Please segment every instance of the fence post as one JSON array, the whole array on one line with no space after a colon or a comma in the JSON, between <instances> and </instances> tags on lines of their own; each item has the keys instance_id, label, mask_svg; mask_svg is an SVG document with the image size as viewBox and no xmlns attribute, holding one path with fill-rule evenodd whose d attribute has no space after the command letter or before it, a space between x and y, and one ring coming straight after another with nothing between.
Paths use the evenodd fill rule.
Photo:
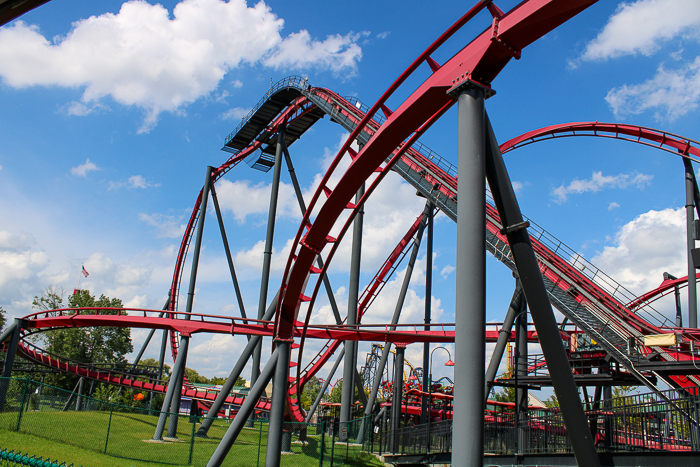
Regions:
<instances>
[{"instance_id":1,"label":"fence post","mask_svg":"<svg viewBox=\"0 0 700 467\"><path fill-rule=\"evenodd\" d=\"M110 403L110 413L107 432L106 437L104 450L104 454L106 454L107 450L109 435L110 433L112 416L114 404Z\"/></svg>"},{"instance_id":2,"label":"fence post","mask_svg":"<svg viewBox=\"0 0 700 467\"><path fill-rule=\"evenodd\" d=\"M332 436L331 455L331 462L330 467L333 467L334 463L334 457L335 437L335 421L337 420L333 420Z\"/></svg>"},{"instance_id":3,"label":"fence post","mask_svg":"<svg viewBox=\"0 0 700 467\"><path fill-rule=\"evenodd\" d=\"M22 401L19 412L16 430L18 432L20 428L20 426L23 410L24 412L24 406L26 398L28 387L29 378L25 378L25 385L22 398Z\"/></svg>"},{"instance_id":4,"label":"fence post","mask_svg":"<svg viewBox=\"0 0 700 467\"><path fill-rule=\"evenodd\" d=\"M321 421L321 434L319 450L319 467L322 467L323 463L324 444L325 430L325 421Z\"/></svg>"},{"instance_id":5,"label":"fence post","mask_svg":"<svg viewBox=\"0 0 700 467\"><path fill-rule=\"evenodd\" d=\"M197 417L195 413L195 416L191 417L192 421L191 441L190 444L189 458L188 465L192 465L193 453L194 444L195 436L195 428L197 420Z\"/></svg>"},{"instance_id":6,"label":"fence post","mask_svg":"<svg viewBox=\"0 0 700 467\"><path fill-rule=\"evenodd\" d=\"M259 437L259 443L258 448L257 461L256 466L260 467L259 466L260 454L261 450L262 430L263 425L262 421L257 422L260 424ZM252 422L255 423L255 421Z\"/></svg>"}]
</instances>

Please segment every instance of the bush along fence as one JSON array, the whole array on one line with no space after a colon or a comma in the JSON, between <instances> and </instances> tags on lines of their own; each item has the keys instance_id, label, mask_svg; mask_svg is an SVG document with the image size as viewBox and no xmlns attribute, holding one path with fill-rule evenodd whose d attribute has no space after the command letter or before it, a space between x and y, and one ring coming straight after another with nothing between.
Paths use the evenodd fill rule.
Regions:
<instances>
[{"instance_id":1,"label":"bush along fence","mask_svg":"<svg viewBox=\"0 0 700 467\"><path fill-rule=\"evenodd\" d=\"M0 448L0 467L13 467L20 466L43 467L74 467L74 464L68 464L47 458L47 459L28 454Z\"/></svg>"},{"instance_id":2,"label":"bush along fence","mask_svg":"<svg viewBox=\"0 0 700 467\"><path fill-rule=\"evenodd\" d=\"M205 466L230 424L230 420L225 418L215 419L205 438L194 435L204 417L185 414L170 414L166 430L172 417L177 417L176 437L157 441L152 439L161 412L144 407L121 405L75 393L23 378L0 378L0 433L4 430L20 432L120 458L175 465ZM383 465L372 455L367 453L370 449L369 440L363 444L355 443L363 420L357 419L342 425L328 421L317 424L289 422L284 425L281 465L286 466L328 467L347 465ZM265 418L242 430L223 465L228 467L265 465L268 425ZM340 433L347 433L347 442L339 442Z\"/></svg>"}]
</instances>

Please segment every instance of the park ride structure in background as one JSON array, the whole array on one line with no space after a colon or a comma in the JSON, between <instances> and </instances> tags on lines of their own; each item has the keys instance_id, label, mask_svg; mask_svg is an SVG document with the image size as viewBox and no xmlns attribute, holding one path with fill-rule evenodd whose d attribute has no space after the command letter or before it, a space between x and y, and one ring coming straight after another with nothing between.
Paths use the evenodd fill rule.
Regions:
<instances>
[{"instance_id":1,"label":"park ride structure in background","mask_svg":"<svg viewBox=\"0 0 700 467\"><path fill-rule=\"evenodd\" d=\"M525 341L540 341L545 358L532 366L538 371L549 369L546 379L555 387L579 464L599 465L581 405L565 344L582 332L596 343L596 354L579 357L589 362L614 361L618 372L660 394L659 380L679 390L697 391L694 350L700 337L692 302L687 329L653 310L651 301L688 281L693 303L696 272L689 267L689 278L665 281L660 288L638 298L531 221L522 218L500 154L526 144L564 136L592 136L622 139L658 147L683 157L686 169L700 154L696 141L656 130L620 124L590 123L567 124L536 130L498 146L482 102L494 94L490 84L512 57L518 59L523 48L591 5L595 1L527 0L506 14L489 1L478 2L419 57L370 109L355 98L343 98L329 89L313 87L303 78L289 77L274 85L224 143L231 157L219 167L207 167L204 186L194 206L178 255L168 300L162 311L133 310L127 315L82 314L70 309L36 313L19 320L3 335L25 358L91 379L166 394L163 412L177 412L181 396L207 401L214 416L225 403L242 407L209 464L220 465L249 415L262 410L270 412L268 465L279 465L278 441L285 409L290 418L301 421L308 417L298 404L303 387L345 343L344 381L356 380L356 341L376 341L397 344L397 360L408 342L457 342L455 399L476 401L456 405L454 437L475 442L454 444L455 455L469 464L483 456L483 404L496 372L491 367L485 381L470 377L480 372L486 338L498 342L492 363L500 361L505 341L519 334L519 362L527 358ZM390 169L398 173L426 199L425 208L361 295L356 266L351 266L349 315L343 320L329 293L336 323L310 325L315 302L322 287L332 291L325 273L342 238L353 227L353 264L359 265L362 209L370 195ZM106 372L48 354L21 337L36 331L75 326L124 326L166 330L175 362L169 385L159 381L139 381L127 373ZM257 318L245 315L214 184L243 160L258 168L275 168ZM425 324L398 324L408 281L426 225L431 248L431 217L438 209L458 224L458 282L466 271L476 271L477 280L457 286L456 324L433 324L427 309ZM207 315L192 311L203 228L210 195L214 205L242 317L238 318ZM184 375L190 336L202 332L249 335L249 343L220 394L198 390L189 385ZM309 128L326 115L351 133L306 206L294 174L289 147ZM278 186L284 157L304 215L275 298L268 299L269 268ZM483 247L516 274L516 289L501 330L487 332L483 317ZM460 148L458 169L417 141L456 101L460 100ZM366 324L370 304L409 250L408 273L391 323ZM492 25L443 65L430 57L449 37L485 8L492 15ZM393 112L385 103L395 90L424 63L433 73ZM229 396L230 387L252 355L254 372L248 398ZM184 311L180 311L180 288L189 247L193 246L189 287ZM275 351L260 372L260 340L265 336L274 338ZM307 361L303 351L306 338L326 339L321 351ZM688 176L691 216L700 201L692 167ZM650 336L675 335L677 346L646 345ZM355 383L345 385L340 421L348 412ZM365 408L371 414L381 379L375 377ZM463 173L475 154L467 146L475 148L485 166ZM552 304L575 326L574 330L554 321ZM260 396L273 374L276 381L271 400ZM153 438L162 440L166 418L163 414ZM377 372L381 375L391 345L385 345ZM531 368L518 362L516 376L526 377ZM394 384L394 400L402 400L401 384ZM527 329L527 306L536 329ZM397 363L395 380L402 379L402 366ZM520 401L526 393L515 380ZM484 178L489 179L490 192L485 191ZM175 432L170 417L169 434Z\"/></svg>"}]
</instances>

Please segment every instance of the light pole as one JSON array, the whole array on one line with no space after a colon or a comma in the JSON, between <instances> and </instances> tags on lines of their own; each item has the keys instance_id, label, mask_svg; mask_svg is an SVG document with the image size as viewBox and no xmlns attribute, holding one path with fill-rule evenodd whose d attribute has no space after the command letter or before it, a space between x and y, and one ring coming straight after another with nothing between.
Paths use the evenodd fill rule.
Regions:
<instances>
[{"instance_id":1,"label":"light pole","mask_svg":"<svg viewBox=\"0 0 700 467\"><path fill-rule=\"evenodd\" d=\"M452 361L450 352L445 346L439 346L431 351L430 357L429 374L428 397L429 398L427 416L428 421L427 436L428 434L427 448L427 452L430 453L431 443L431 434L432 412L432 362L433 354L436 350L441 349L445 350L448 354L448 360L445 364L445 366L454 366L454 362Z\"/></svg>"}]
</instances>

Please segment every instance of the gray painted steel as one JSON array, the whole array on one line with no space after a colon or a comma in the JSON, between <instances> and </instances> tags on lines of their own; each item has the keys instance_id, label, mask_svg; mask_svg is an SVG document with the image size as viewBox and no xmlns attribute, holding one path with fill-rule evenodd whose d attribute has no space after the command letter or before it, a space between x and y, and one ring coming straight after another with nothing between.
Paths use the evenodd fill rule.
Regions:
<instances>
[{"instance_id":1,"label":"gray painted steel","mask_svg":"<svg viewBox=\"0 0 700 467\"><path fill-rule=\"evenodd\" d=\"M425 330L430 331L431 315L432 281L433 232L433 220L434 204L428 199L429 207L427 221L426 252L426 268L425 272L426 276L425 291L424 316ZM423 369L422 392L428 392L428 388L431 383L429 380L429 371L430 343L425 343L423 351ZM421 424L428 422L428 400L423 396L421 403Z\"/></svg>"},{"instance_id":2,"label":"gray painted steel","mask_svg":"<svg viewBox=\"0 0 700 467\"><path fill-rule=\"evenodd\" d=\"M206 467L217 467L221 466L232 446L249 418L250 414L254 412L256 404L263 393L274 372L278 358L278 350L275 350L271 356L256 382L251 388L248 396L237 414L234 418L209 461Z\"/></svg>"},{"instance_id":3,"label":"gray painted steel","mask_svg":"<svg viewBox=\"0 0 700 467\"><path fill-rule=\"evenodd\" d=\"M490 124L486 118L487 139L486 144L488 155L486 162L486 173L494 200L499 212L527 302L540 340L540 344L548 366L554 388L558 398L565 424L570 435L573 450L580 465L594 467L600 464L561 338L543 280L525 224L493 131ZM453 448L459 448L461 440L455 427ZM459 412L455 411L455 426L462 423ZM456 408L460 400L456 388L455 393ZM467 353L472 360L478 360L478 355ZM455 449L452 454L457 455L461 454L461 449ZM483 325L478 327L483 337ZM456 343L459 343L459 334L456 334Z\"/></svg>"},{"instance_id":4,"label":"gray painted steel","mask_svg":"<svg viewBox=\"0 0 700 467\"><path fill-rule=\"evenodd\" d=\"M22 325L20 319L15 318L14 322L4 331L0 337L0 345L9 338L10 339L3 369L2 376L4 378L10 378L18 344ZM9 390L9 380L5 380L5 383L0 384L0 411L4 410L8 388Z\"/></svg>"},{"instance_id":5,"label":"gray painted steel","mask_svg":"<svg viewBox=\"0 0 700 467\"><path fill-rule=\"evenodd\" d=\"M353 224L353 238L351 254L350 277L348 292L348 301L346 325L351 327L357 323L357 315L359 291L359 281L361 260L362 238L364 209L361 205L356 214ZM355 380L357 361L357 343L353 341L344 341L345 353L340 414L340 423L346 423L351 419L352 405L354 401ZM359 203L365 191L364 182L355 197L355 203ZM346 441L346 434L341 431L339 441Z\"/></svg>"},{"instance_id":6,"label":"gray painted steel","mask_svg":"<svg viewBox=\"0 0 700 467\"><path fill-rule=\"evenodd\" d=\"M285 136L285 125L281 125L279 131L271 189L266 238L263 261L261 285L258 308L257 318L261 320L267 305L267 297L269 281L269 275L273 243L278 195L281 172L281 166ZM253 364L251 378L251 386L254 385L260 372L260 365L262 345L262 339L259 344L255 349L253 355ZM253 411L251 421L255 416Z\"/></svg>"},{"instance_id":7,"label":"gray painted steel","mask_svg":"<svg viewBox=\"0 0 700 467\"><path fill-rule=\"evenodd\" d=\"M397 445L397 438L398 434L397 430L400 428L403 385L405 346L397 344L395 358L392 402L392 406L390 422L391 430L392 435L389 440L389 452L395 452Z\"/></svg>"},{"instance_id":8,"label":"gray painted steel","mask_svg":"<svg viewBox=\"0 0 700 467\"><path fill-rule=\"evenodd\" d=\"M453 454L461 466L482 466L484 453L483 439L484 435L484 375L485 347L485 237L485 183L484 174L485 152L484 101L483 92L479 87L464 90L458 97L458 166L459 174L458 197L455 323L455 347L453 429Z\"/></svg>"},{"instance_id":9,"label":"gray painted steel","mask_svg":"<svg viewBox=\"0 0 700 467\"><path fill-rule=\"evenodd\" d=\"M422 218L417 231L414 244L405 273L404 278L390 326L389 330L395 330L400 317L413 270L420 246L427 219L428 212L430 211L430 202L426 202ZM373 383L365 408L365 416L370 415L372 412L385 366L391 349L391 343L386 343L383 348L382 355L378 365ZM367 431L364 426L366 417L362 423L356 442L360 444L364 442L364 436Z\"/></svg>"},{"instance_id":10,"label":"gray painted steel","mask_svg":"<svg viewBox=\"0 0 700 467\"><path fill-rule=\"evenodd\" d=\"M512 328L516 315L520 309L523 296L522 289L518 280L516 278L516 287L514 292L502 326L499 332L499 337L494 348L485 376L485 386L484 403L487 402L499 366L507 343L511 335Z\"/></svg>"},{"instance_id":11,"label":"gray painted steel","mask_svg":"<svg viewBox=\"0 0 700 467\"><path fill-rule=\"evenodd\" d=\"M261 336L253 336L248 342L237 362L234 366L228 377L211 406L195 436L201 437L205 437L215 418L216 418L237 380L261 339ZM263 317L263 320L270 320L274 315L279 294L278 292Z\"/></svg>"},{"instance_id":12,"label":"gray painted steel","mask_svg":"<svg viewBox=\"0 0 700 467\"><path fill-rule=\"evenodd\" d=\"M688 325L691 328L697 328L697 300L696 271L691 252L695 247L695 236L693 223L695 219L694 204L695 179L691 161L685 158L682 158L684 164L685 174L686 202L687 238L687 242L688 290L688 312L689 316Z\"/></svg>"},{"instance_id":13,"label":"gray painted steel","mask_svg":"<svg viewBox=\"0 0 700 467\"><path fill-rule=\"evenodd\" d=\"M340 351L337 359L326 378L318 395L311 407L307 415L305 422L309 424L313 415L322 399L323 395L327 389L338 367L344 356L345 352L345 347L342 347Z\"/></svg>"},{"instance_id":14,"label":"gray painted steel","mask_svg":"<svg viewBox=\"0 0 700 467\"><path fill-rule=\"evenodd\" d=\"M528 393L527 389L518 386L517 381L520 380L522 385L522 378L527 377L528 361L527 317L527 304L525 300L521 300L521 305L516 322L516 362L515 366L516 386L516 413L517 439L517 452L522 453L526 451L526 446L529 446L527 437L529 427L523 422L527 420L528 402Z\"/></svg>"},{"instance_id":15,"label":"gray painted steel","mask_svg":"<svg viewBox=\"0 0 700 467\"><path fill-rule=\"evenodd\" d=\"M163 433L170 408L177 385L175 381L180 377L180 373L181 365L184 354L181 350L177 355L170 378L170 383L167 388L166 392L154 435L152 440L163 441ZM188 339L185 339L183 343L182 339L180 349L184 346L188 346Z\"/></svg>"},{"instance_id":16,"label":"gray painted steel","mask_svg":"<svg viewBox=\"0 0 700 467\"><path fill-rule=\"evenodd\" d=\"M279 467L281 461L282 441L282 437L286 399L286 393L288 386L288 381L290 353L290 342L282 341L277 341L277 351L278 355L273 384L273 390L271 406L269 416L268 434L265 467Z\"/></svg>"},{"instance_id":17,"label":"gray painted steel","mask_svg":"<svg viewBox=\"0 0 700 467\"><path fill-rule=\"evenodd\" d=\"M196 235L195 239L185 313L186 311L185 320L191 320L189 313L193 313L192 312L201 247L203 232L210 189L212 182L213 167L208 166L206 170L205 180L202 191ZM181 367L176 380L177 387L172 397L170 412L177 415L170 417L168 429L168 437L173 438L177 438L177 427L179 419L178 415L181 400L183 383L186 375L186 366L189 340L189 336L181 336L179 353L184 353L181 363Z\"/></svg>"},{"instance_id":18,"label":"gray painted steel","mask_svg":"<svg viewBox=\"0 0 700 467\"><path fill-rule=\"evenodd\" d=\"M210 185L212 197L222 238L224 248L235 292L240 313L242 318L247 320L247 317L237 277L235 270L225 229L223 218L219 204L214 182ZM250 336L246 337L250 340Z\"/></svg>"}]
</instances>

